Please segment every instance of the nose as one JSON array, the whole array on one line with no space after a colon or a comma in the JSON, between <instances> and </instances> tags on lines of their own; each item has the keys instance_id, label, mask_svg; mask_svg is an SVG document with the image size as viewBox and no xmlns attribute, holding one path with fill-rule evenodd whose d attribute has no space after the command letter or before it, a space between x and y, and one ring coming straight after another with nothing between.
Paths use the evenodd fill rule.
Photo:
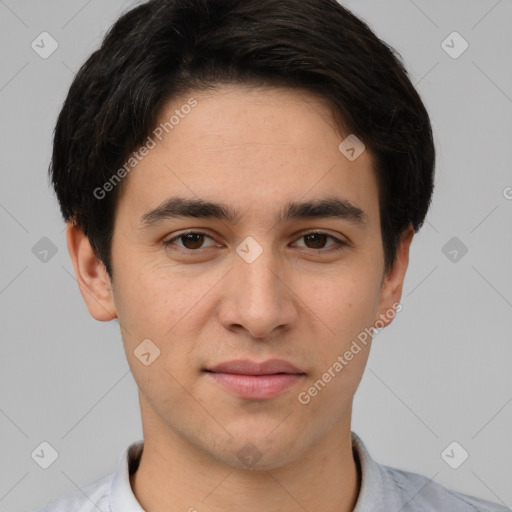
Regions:
<instances>
[{"instance_id":1,"label":"nose","mask_svg":"<svg viewBox=\"0 0 512 512\"><path fill-rule=\"evenodd\" d=\"M297 307L298 298L293 293L292 273L269 248L263 251L254 261L248 262L238 255L234 257L233 267L225 279L222 300L219 312L220 321L227 330L244 329L254 338L270 338L275 330L290 330L297 321L298 316Z\"/></svg>"}]
</instances>

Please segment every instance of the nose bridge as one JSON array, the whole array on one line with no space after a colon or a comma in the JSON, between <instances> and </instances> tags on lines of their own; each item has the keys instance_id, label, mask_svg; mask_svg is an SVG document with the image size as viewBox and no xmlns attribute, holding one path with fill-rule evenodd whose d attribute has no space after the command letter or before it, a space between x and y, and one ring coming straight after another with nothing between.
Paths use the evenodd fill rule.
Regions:
<instances>
[{"instance_id":1,"label":"nose bridge","mask_svg":"<svg viewBox=\"0 0 512 512\"><path fill-rule=\"evenodd\" d=\"M265 247L253 238L244 240L236 249L237 254L229 277L234 285L229 287L231 296L229 301L231 305L229 316L223 319L229 323L241 325L250 331L253 336L260 337L266 336L276 327L290 323L294 317L294 309L291 300L293 296L283 282L280 275L282 267L280 258L269 246Z\"/></svg>"},{"instance_id":2,"label":"nose bridge","mask_svg":"<svg viewBox=\"0 0 512 512\"><path fill-rule=\"evenodd\" d=\"M236 250L238 257L235 261L234 276L240 284L237 288L242 291L247 298L251 298L251 303L257 305L269 304L277 299L277 295L281 293L279 280L276 276L279 266L279 259L272 249L269 245L264 246L251 237L249 237L238 246ZM258 303L264 300L263 304Z\"/></svg>"}]
</instances>

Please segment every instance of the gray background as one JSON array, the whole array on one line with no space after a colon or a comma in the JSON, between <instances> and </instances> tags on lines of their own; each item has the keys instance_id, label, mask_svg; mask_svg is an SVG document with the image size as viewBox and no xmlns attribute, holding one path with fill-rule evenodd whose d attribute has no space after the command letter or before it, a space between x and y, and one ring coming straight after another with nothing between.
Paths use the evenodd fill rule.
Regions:
<instances>
[{"instance_id":1,"label":"gray background","mask_svg":"<svg viewBox=\"0 0 512 512\"><path fill-rule=\"evenodd\" d=\"M512 506L512 199L512 145L512 0L451 1L401 0L349 0L344 3L368 22L378 35L399 51L431 114L438 154L435 198L427 222L414 241L400 312L393 324L375 337L373 351L355 401L353 428L365 441L373 457L381 463L417 472L456 490ZM0 511L29 511L54 497L83 486L111 471L125 445L142 437L136 387L126 362L117 322L99 323L89 316L75 280L56 199L47 183L53 126L74 74L99 43L105 31L131 2L90 0L46 1L0 0L0 90L1 126L0 223L2 238L0 253L0 309L2 332L0 367L0 445L3 461L0 468ZM454 440L469 452L469 457L457 470L449 467L440 454ZM30 46L42 31L49 32L60 46L48 59L42 59ZM45 471L30 456L43 440L57 449L58 459ZM469 48L455 60L440 45L455 30L469 43ZM40 239L49 238L58 251L41 262ZM461 41L447 39L452 52L459 50ZM469 250L463 256L461 243ZM456 449L452 461L461 456Z\"/></svg>"}]
</instances>

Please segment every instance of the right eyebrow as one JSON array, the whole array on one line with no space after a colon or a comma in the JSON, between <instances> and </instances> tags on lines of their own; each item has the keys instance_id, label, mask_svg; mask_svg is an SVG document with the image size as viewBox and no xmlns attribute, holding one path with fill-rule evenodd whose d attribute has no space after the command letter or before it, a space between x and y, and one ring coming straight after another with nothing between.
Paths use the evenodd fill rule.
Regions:
<instances>
[{"instance_id":1,"label":"right eyebrow","mask_svg":"<svg viewBox=\"0 0 512 512\"><path fill-rule=\"evenodd\" d=\"M185 217L202 218L212 218L222 220L229 222L237 222L241 216L238 211L220 203L209 202L198 199L190 199L179 197L171 197L163 202L155 208L145 213L139 220L139 224L141 228L149 227L163 220Z\"/></svg>"}]
</instances>

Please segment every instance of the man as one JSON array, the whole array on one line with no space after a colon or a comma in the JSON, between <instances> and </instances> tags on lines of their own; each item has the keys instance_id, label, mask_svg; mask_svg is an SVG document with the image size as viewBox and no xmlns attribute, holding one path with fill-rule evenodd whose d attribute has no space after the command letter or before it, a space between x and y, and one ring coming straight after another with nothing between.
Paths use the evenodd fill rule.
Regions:
<instances>
[{"instance_id":1,"label":"man","mask_svg":"<svg viewBox=\"0 0 512 512\"><path fill-rule=\"evenodd\" d=\"M429 117L398 58L359 20L333 0L152 0L130 11L116 22L102 44L76 75L56 125L51 176L67 226L67 241L80 289L91 315L100 322L118 318L127 359L138 387L145 442L132 444L121 456L114 473L75 493L56 500L40 510L73 512L278 511L505 511L503 507L446 489L419 475L382 466L371 459L361 439L351 431L352 400L363 373L374 333L391 322L399 309L411 240L425 219L432 196L435 155Z\"/></svg>"}]
</instances>

